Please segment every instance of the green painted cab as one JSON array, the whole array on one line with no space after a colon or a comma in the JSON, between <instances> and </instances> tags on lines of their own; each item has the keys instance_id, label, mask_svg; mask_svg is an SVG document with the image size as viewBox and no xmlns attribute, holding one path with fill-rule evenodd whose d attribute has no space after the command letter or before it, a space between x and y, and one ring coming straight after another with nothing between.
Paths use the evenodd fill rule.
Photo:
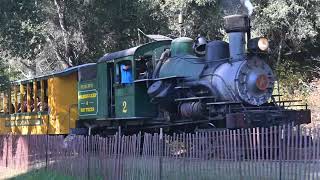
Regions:
<instances>
[{"instance_id":1,"label":"green painted cab","mask_svg":"<svg viewBox=\"0 0 320 180\"><path fill-rule=\"evenodd\" d=\"M171 40L166 40L164 41L160 41L154 42L118 52L107 54L99 60L98 67L98 76L99 92L98 90L99 98L99 112L107 111L105 109L108 108L107 112L102 115L98 113L100 119L128 119L151 118L157 116L156 106L152 104L147 92L148 86L151 85L151 75L157 61L165 49L170 48ZM124 83L122 77L123 69L121 69L125 64L127 72L131 73L132 79L130 83ZM108 105L104 106L100 105L100 101ZM102 98L101 96L102 90L104 94ZM104 115L104 118L100 117ZM104 108L104 110L100 109Z\"/></svg>"}]
</instances>

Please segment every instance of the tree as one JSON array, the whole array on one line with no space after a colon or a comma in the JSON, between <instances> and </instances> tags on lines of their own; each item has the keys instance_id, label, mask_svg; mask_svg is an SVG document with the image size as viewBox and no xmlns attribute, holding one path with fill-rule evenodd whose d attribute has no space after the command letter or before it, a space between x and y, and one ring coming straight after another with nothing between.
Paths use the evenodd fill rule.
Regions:
<instances>
[{"instance_id":1,"label":"tree","mask_svg":"<svg viewBox=\"0 0 320 180\"><path fill-rule=\"evenodd\" d=\"M6 89L4 88L7 87L9 83L9 79L8 75L6 71L6 68L2 62L1 60L0 65L0 90Z\"/></svg>"},{"instance_id":2,"label":"tree","mask_svg":"<svg viewBox=\"0 0 320 180\"><path fill-rule=\"evenodd\" d=\"M2 49L0 56L10 59L11 65L16 67L21 72L23 76L29 77L38 74L43 74L67 68L68 67L89 62L93 62L107 52L124 49L138 44L138 28L142 29L146 32L159 33L167 31L166 20L164 17L156 13L157 9L148 9L148 5L137 0L109 0L111 1L97 0L93 1L87 0L74 0L70 1L62 0L31 0L27 2L21 1L17 1L5 0L4 5L0 9L6 15L1 22L3 28L0 28L0 48Z\"/></svg>"},{"instance_id":3,"label":"tree","mask_svg":"<svg viewBox=\"0 0 320 180\"><path fill-rule=\"evenodd\" d=\"M168 36L175 37L179 37L181 30L182 36L186 36L194 38L199 35L205 36L209 39L223 39L223 34L221 30L223 25L222 22L221 10L218 1L214 0L194 0L196 1L188 0L153 0L155 1L147 0L142 0L140 1L149 4L149 9L159 9L161 12L157 13L167 19L167 25L169 29ZM178 21L178 14L182 13L184 21L181 28L181 26Z\"/></svg>"},{"instance_id":4,"label":"tree","mask_svg":"<svg viewBox=\"0 0 320 180\"><path fill-rule=\"evenodd\" d=\"M8 65L7 60L0 58L0 91L3 91L9 88L7 87L10 87L10 81L14 79L17 75L17 73L14 69L9 66Z\"/></svg>"},{"instance_id":5,"label":"tree","mask_svg":"<svg viewBox=\"0 0 320 180\"><path fill-rule=\"evenodd\" d=\"M19 67L18 69L27 76L33 75L36 71L35 67L32 62L35 58L38 53L40 47L39 46L44 40L40 33L42 28L41 24L43 20L43 14L37 2L38 1L28 1L26 2L22 0L14 1L8 0L4 0L0 9L1 14L3 15L0 21L1 25L0 30L0 41L1 57L6 58L15 59L15 65Z\"/></svg>"}]
</instances>

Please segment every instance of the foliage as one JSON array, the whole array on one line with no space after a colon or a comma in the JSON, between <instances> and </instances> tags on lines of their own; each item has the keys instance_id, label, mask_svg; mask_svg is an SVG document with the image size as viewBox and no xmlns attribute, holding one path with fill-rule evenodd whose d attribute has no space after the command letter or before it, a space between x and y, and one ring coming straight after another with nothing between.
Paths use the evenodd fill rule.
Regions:
<instances>
[{"instance_id":1,"label":"foliage","mask_svg":"<svg viewBox=\"0 0 320 180\"><path fill-rule=\"evenodd\" d=\"M1 57L7 59L15 59L15 64L22 68L27 68L31 73L36 70L30 65L30 61L34 59L39 49L39 44L43 43L43 39L40 34L42 28L41 24L43 20L43 14L37 3L34 1L26 1L20 0L16 1L4 0L0 9L1 14L3 15L0 21L1 25L0 32L0 47Z\"/></svg>"},{"instance_id":2,"label":"foliage","mask_svg":"<svg viewBox=\"0 0 320 180\"><path fill-rule=\"evenodd\" d=\"M307 98L307 101L309 106L311 110L312 120L313 125L318 125L319 127L320 117L320 103L319 105L320 99L320 80L318 79L314 79L310 84L311 90L310 94Z\"/></svg>"},{"instance_id":3,"label":"foliage","mask_svg":"<svg viewBox=\"0 0 320 180\"><path fill-rule=\"evenodd\" d=\"M2 60L0 60L0 90L6 89L4 88L7 87L9 83L9 78L7 70L7 68L4 64Z\"/></svg>"},{"instance_id":4,"label":"foliage","mask_svg":"<svg viewBox=\"0 0 320 180\"><path fill-rule=\"evenodd\" d=\"M167 25L170 30L169 36L174 37L180 37L180 30L182 36L186 36L194 38L199 35L205 36L209 39L220 39L223 37L222 30L222 15L218 0L165 0L167 1L159 0L152 1L150 0L140 0L140 2L145 3L149 3L149 7L153 8L158 7L162 15L164 15L168 20ZM179 24L178 17L181 12L184 20L183 27Z\"/></svg>"},{"instance_id":5,"label":"foliage","mask_svg":"<svg viewBox=\"0 0 320 180\"><path fill-rule=\"evenodd\" d=\"M5 62L8 60L2 59L0 56L0 91L6 90L9 86L11 79L17 77L17 72L11 67L7 65L9 64Z\"/></svg>"},{"instance_id":6,"label":"foliage","mask_svg":"<svg viewBox=\"0 0 320 180\"><path fill-rule=\"evenodd\" d=\"M223 16L238 13L246 13L245 8L241 5L240 0L110 0L36 0L22 1L3 0L0 11L3 15L0 21L0 58L7 61L1 61L1 74L6 74L9 66L18 71L25 77L48 73L88 62L94 62L105 53L120 50L146 42L141 36L138 29L148 34L161 34L173 37L186 36L194 38L200 34L211 40L216 39L223 39L225 35L223 31ZM305 97L313 93L308 83L314 78L319 77L320 63L320 2L316 0L251 0L255 8L252 18L253 35L258 36L267 36L271 41L271 52L272 56L269 62L273 65L281 82L282 91L289 97L295 94L300 94ZM183 14L184 20L183 27L178 22L179 13Z\"/></svg>"},{"instance_id":7,"label":"foliage","mask_svg":"<svg viewBox=\"0 0 320 180\"><path fill-rule=\"evenodd\" d=\"M307 77L301 70L300 64L296 62L287 61L283 61L277 68L277 71L278 77L280 81L281 90L281 94L283 94L289 96L288 98L289 99L293 99L290 97L294 94L300 94L305 97L310 94L310 88L306 82Z\"/></svg>"},{"instance_id":8,"label":"foliage","mask_svg":"<svg viewBox=\"0 0 320 180\"><path fill-rule=\"evenodd\" d=\"M6 25L0 28L0 45L1 51L0 56L9 58L12 65L17 67L24 76L29 77L38 74L42 74L93 61L100 57L106 52L118 50L137 45L138 40L137 29L140 28L147 32L153 32L158 33L166 31L164 16L159 15L154 13L157 9L146 8L147 4L143 4L137 0L130 1L126 0L116 1L118 0L105 1L101 0L91 1L75 0L71 1L59 0L50 1L48 0L41 1L35 0L31 0L27 2L21 1L17 1L5 0L4 4L8 4L8 6L1 6L0 11L7 15L1 20L1 24ZM150 13L153 16L145 16Z\"/></svg>"}]
</instances>

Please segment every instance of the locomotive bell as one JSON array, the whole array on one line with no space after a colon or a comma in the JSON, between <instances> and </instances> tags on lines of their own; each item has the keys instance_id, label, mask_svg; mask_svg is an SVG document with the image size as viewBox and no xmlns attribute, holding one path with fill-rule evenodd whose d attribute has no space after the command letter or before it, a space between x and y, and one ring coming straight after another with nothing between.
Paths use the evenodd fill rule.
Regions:
<instances>
[{"instance_id":1,"label":"locomotive bell","mask_svg":"<svg viewBox=\"0 0 320 180\"><path fill-rule=\"evenodd\" d=\"M195 52L198 56L204 56L206 53L206 48L207 42L206 38L202 36L198 36L194 43L193 47Z\"/></svg>"}]
</instances>

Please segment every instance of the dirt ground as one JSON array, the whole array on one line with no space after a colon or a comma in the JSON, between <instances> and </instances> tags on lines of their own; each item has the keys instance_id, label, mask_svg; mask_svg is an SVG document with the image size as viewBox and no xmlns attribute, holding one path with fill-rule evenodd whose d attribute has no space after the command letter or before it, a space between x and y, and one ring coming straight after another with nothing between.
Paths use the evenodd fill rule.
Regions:
<instances>
[{"instance_id":1,"label":"dirt ground","mask_svg":"<svg viewBox=\"0 0 320 180\"><path fill-rule=\"evenodd\" d=\"M0 167L0 178L1 180L3 179L7 179L12 178L16 176L20 175L27 172L25 171L27 170L16 170L3 167Z\"/></svg>"}]
</instances>

